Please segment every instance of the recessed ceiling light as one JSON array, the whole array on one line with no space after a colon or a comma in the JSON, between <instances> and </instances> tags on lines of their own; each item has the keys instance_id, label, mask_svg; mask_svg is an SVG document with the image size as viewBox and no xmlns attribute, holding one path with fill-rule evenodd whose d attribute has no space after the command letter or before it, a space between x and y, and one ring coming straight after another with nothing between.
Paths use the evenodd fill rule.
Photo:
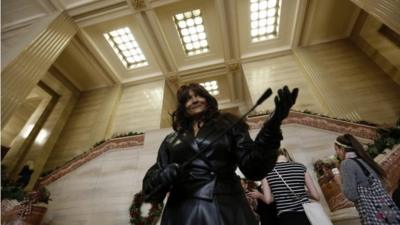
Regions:
<instances>
[{"instance_id":1,"label":"recessed ceiling light","mask_svg":"<svg viewBox=\"0 0 400 225\"><path fill-rule=\"evenodd\" d=\"M208 43L207 36L204 30L203 20L200 9L194 10L178 14L173 17L181 42L186 54L189 56L205 53L209 51L209 47Z\"/></svg>"},{"instance_id":2,"label":"recessed ceiling light","mask_svg":"<svg viewBox=\"0 0 400 225\"><path fill-rule=\"evenodd\" d=\"M281 0L250 0L250 17L251 21L250 28L251 26L250 34L253 42L257 42L267 40L276 37L278 34L281 4Z\"/></svg>"},{"instance_id":3,"label":"recessed ceiling light","mask_svg":"<svg viewBox=\"0 0 400 225\"><path fill-rule=\"evenodd\" d=\"M103 34L107 41L113 49L116 54L126 68L129 69L147 66L148 64L147 60L129 28L126 27L115 30Z\"/></svg>"},{"instance_id":4,"label":"recessed ceiling light","mask_svg":"<svg viewBox=\"0 0 400 225\"><path fill-rule=\"evenodd\" d=\"M213 81L209 81L201 83L199 84L201 85L212 95L219 95L219 91L218 82L215 80L211 80Z\"/></svg>"}]
</instances>

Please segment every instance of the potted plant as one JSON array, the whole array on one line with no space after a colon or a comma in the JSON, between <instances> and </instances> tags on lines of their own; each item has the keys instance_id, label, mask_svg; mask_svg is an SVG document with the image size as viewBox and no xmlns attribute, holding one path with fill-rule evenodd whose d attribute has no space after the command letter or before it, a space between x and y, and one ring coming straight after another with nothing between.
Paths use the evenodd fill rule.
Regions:
<instances>
[{"instance_id":1,"label":"potted plant","mask_svg":"<svg viewBox=\"0 0 400 225\"><path fill-rule=\"evenodd\" d=\"M25 222L32 225L36 224L39 225L44 217L44 216L47 211L48 202L51 200L50 197L50 192L44 187L40 187L39 189L32 191L27 194L27 198L20 204L19 211L20 219Z\"/></svg>"},{"instance_id":2,"label":"potted plant","mask_svg":"<svg viewBox=\"0 0 400 225\"><path fill-rule=\"evenodd\" d=\"M400 144L400 118L399 118L394 127L381 127L377 129L377 132L378 136L374 141L372 144L367 144L367 153L373 158L374 158L380 154L385 153L383 152L387 149L392 149L395 145Z\"/></svg>"},{"instance_id":3,"label":"potted plant","mask_svg":"<svg viewBox=\"0 0 400 225\"><path fill-rule=\"evenodd\" d=\"M334 175L337 175L339 164L339 160L335 156L331 156L322 160L317 160L314 164L314 169L318 178L318 182L324 195L326 201L331 211L333 211L344 208L351 207L352 203L346 199L341 191L339 180L338 182L339 177Z\"/></svg>"},{"instance_id":4,"label":"potted plant","mask_svg":"<svg viewBox=\"0 0 400 225\"><path fill-rule=\"evenodd\" d=\"M12 224L20 222L22 224L26 224L39 225L47 211L47 205L50 200L50 193L45 187L41 187L32 191L27 192L13 180L8 178L5 173L5 169L2 165L2 173L1 196L1 207L2 225Z\"/></svg>"}]
</instances>

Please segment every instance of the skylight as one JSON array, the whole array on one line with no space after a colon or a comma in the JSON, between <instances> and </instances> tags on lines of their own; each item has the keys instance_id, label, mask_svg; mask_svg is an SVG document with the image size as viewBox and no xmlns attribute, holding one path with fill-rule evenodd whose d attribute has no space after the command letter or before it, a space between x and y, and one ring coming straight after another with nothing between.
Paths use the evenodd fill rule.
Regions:
<instances>
[{"instance_id":1,"label":"skylight","mask_svg":"<svg viewBox=\"0 0 400 225\"><path fill-rule=\"evenodd\" d=\"M202 85L210 94L215 95L219 95L219 90L217 81L213 80L214 81L209 81L202 83L199 84Z\"/></svg>"},{"instance_id":2,"label":"skylight","mask_svg":"<svg viewBox=\"0 0 400 225\"><path fill-rule=\"evenodd\" d=\"M104 34L104 36L115 52L121 61L127 69L137 68L140 67L147 66L148 64L147 60L138 44L135 39L129 28L125 27L126 28L121 28Z\"/></svg>"},{"instance_id":3,"label":"skylight","mask_svg":"<svg viewBox=\"0 0 400 225\"><path fill-rule=\"evenodd\" d=\"M203 20L200 9L195 10L186 12L178 14L173 17L177 29L183 46L186 54L190 56L201 54L209 51L209 47L206 34L204 30Z\"/></svg>"},{"instance_id":4,"label":"skylight","mask_svg":"<svg viewBox=\"0 0 400 225\"><path fill-rule=\"evenodd\" d=\"M276 37L278 33L280 13L280 5L281 0L250 0L251 27L251 34L252 42L257 42L262 41Z\"/></svg>"}]
</instances>

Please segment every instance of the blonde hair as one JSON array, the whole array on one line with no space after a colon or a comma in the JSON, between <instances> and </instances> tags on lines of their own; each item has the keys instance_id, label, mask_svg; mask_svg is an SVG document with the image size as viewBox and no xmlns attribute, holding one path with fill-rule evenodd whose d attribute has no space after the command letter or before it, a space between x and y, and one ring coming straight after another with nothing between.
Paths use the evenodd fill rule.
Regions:
<instances>
[{"instance_id":1,"label":"blonde hair","mask_svg":"<svg viewBox=\"0 0 400 225\"><path fill-rule=\"evenodd\" d=\"M288 160L288 161L292 162L290 161L294 161L290 154L289 153L286 148L280 148L278 151L278 156L282 155L286 157Z\"/></svg>"}]
</instances>

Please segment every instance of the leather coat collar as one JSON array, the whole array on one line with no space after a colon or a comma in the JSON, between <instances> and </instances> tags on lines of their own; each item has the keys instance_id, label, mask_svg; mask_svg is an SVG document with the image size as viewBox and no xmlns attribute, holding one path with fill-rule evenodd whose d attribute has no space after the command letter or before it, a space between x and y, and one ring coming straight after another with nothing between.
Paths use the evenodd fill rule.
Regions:
<instances>
[{"instance_id":1,"label":"leather coat collar","mask_svg":"<svg viewBox=\"0 0 400 225\"><path fill-rule=\"evenodd\" d=\"M204 146L209 144L210 142L211 141L207 138L210 137L217 129L215 128L217 128L216 124L214 120L209 120L211 121L206 122L199 130L196 136L191 132L187 131L181 131L179 136L183 139L181 140L187 143L191 148L192 149L197 153L198 152L202 149L200 146Z\"/></svg>"}]
</instances>

